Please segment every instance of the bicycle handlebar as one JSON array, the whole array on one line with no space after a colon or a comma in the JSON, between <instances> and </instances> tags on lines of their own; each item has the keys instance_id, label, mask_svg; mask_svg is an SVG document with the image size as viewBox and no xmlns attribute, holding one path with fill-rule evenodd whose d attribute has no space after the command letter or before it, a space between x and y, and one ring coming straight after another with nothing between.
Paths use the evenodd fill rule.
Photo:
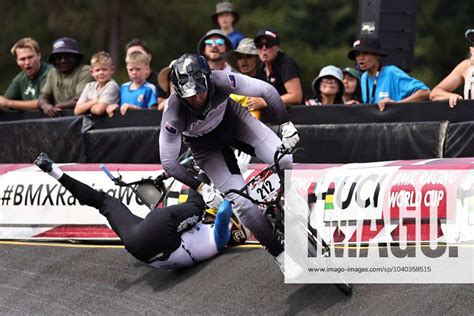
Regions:
<instances>
[{"instance_id":1,"label":"bicycle handlebar","mask_svg":"<svg viewBox=\"0 0 474 316\"><path fill-rule=\"evenodd\" d=\"M111 180L115 182L116 179L104 164L100 164L100 169L102 169L102 170Z\"/></svg>"},{"instance_id":2,"label":"bicycle handlebar","mask_svg":"<svg viewBox=\"0 0 474 316\"><path fill-rule=\"evenodd\" d=\"M226 195L230 193L234 193L246 198L255 204L266 205L266 206L278 204L280 200L284 190L280 190L280 192L275 200L270 202L258 201L254 199L248 194L245 192L248 185L252 182L254 178L242 188L240 190L236 189L230 189L223 193ZM281 181L282 180L281 175L281 170L279 165L279 161L286 155L291 154L302 148L297 148L293 149L287 148L283 146L277 148L274 155L274 163L266 167L264 170L270 169L274 167L277 174Z\"/></svg>"}]
</instances>

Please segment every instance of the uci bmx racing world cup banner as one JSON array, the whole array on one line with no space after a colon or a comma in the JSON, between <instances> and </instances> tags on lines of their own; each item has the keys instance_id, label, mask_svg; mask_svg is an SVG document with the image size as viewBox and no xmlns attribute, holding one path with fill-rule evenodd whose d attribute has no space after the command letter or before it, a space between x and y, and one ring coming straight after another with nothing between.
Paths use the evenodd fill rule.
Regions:
<instances>
[{"instance_id":1,"label":"uci bmx racing world cup banner","mask_svg":"<svg viewBox=\"0 0 474 316\"><path fill-rule=\"evenodd\" d=\"M412 161L382 162L359 164L351 164L324 169L286 171L285 180L285 271L293 271L291 278L285 273L285 282L298 283L472 283L474 279L474 158L459 158Z\"/></svg>"},{"instance_id":2,"label":"uci bmx racing world cup banner","mask_svg":"<svg viewBox=\"0 0 474 316\"><path fill-rule=\"evenodd\" d=\"M109 226L105 218L94 208L80 204L61 184L34 165L28 164L0 164L0 239L68 240L120 240ZM101 190L118 199L123 203L136 215L144 218L151 210L139 200L130 187L120 187L115 185L100 168L98 164L57 164L61 169L74 178L88 185L97 190ZM153 164L106 164L107 168L116 176L118 169L125 182L132 182L148 178L154 179L163 172L161 165ZM163 205L172 205L184 201L187 197L188 188L178 181L171 178L164 181L167 192ZM249 178L263 169L264 165L253 165L254 169L247 170L245 175Z\"/></svg>"},{"instance_id":3,"label":"uci bmx racing world cup banner","mask_svg":"<svg viewBox=\"0 0 474 316\"><path fill-rule=\"evenodd\" d=\"M95 208L82 205L57 181L33 165L0 165L0 239L91 239L104 240L111 239L118 240L118 236L110 229L106 220ZM97 190L102 190L117 198L127 205L134 214L144 218L150 210L138 200L131 188L115 186L100 168L98 164L58 164L61 169L73 177ZM125 181L133 181L145 178L154 178L162 172L160 165L137 165L109 164L107 165L115 174L118 169L123 176ZM168 179L165 184L176 186L174 180Z\"/></svg>"}]
</instances>

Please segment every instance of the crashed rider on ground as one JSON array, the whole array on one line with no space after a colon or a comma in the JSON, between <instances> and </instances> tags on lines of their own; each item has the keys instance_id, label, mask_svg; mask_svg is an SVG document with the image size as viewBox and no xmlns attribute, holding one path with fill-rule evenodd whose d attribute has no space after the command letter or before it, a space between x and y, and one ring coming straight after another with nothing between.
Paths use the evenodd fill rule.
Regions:
<instances>
[{"instance_id":1,"label":"crashed rider on ground","mask_svg":"<svg viewBox=\"0 0 474 316\"><path fill-rule=\"evenodd\" d=\"M191 54L183 54L172 66L172 80L175 91L168 100L163 114L159 141L161 162L165 171L175 178L202 194L204 200L209 207L216 207L223 201L220 192L225 192L230 189L241 189L245 184L234 155L233 147L258 158L268 164L272 163L276 149L283 144L286 148L293 148L300 139L282 100L275 88L266 82L243 75L219 71L211 71L204 57ZM234 211L245 226L250 229L258 240L275 258L280 268L284 271L283 245L272 232L272 228L258 207L247 199L235 194L229 194L226 198L232 201ZM248 111L228 97L231 93L255 97L263 97L281 126L282 140L268 127L250 115ZM197 165L205 172L215 186L211 186L198 180L192 173L181 166L178 160L181 147L181 135L185 144L190 148ZM288 155L279 162L284 170L292 167L292 157Z\"/></svg>"}]
</instances>

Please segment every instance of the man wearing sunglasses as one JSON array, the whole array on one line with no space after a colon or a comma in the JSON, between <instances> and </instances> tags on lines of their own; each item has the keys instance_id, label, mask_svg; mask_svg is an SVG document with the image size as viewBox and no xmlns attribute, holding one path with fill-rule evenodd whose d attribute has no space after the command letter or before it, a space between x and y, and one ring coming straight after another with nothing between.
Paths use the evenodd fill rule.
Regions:
<instances>
[{"instance_id":1,"label":"man wearing sunglasses","mask_svg":"<svg viewBox=\"0 0 474 316\"><path fill-rule=\"evenodd\" d=\"M231 72L232 70L231 66L227 64L223 57L223 54L231 50L232 50L232 44L228 37L220 30L214 29L209 31L199 40L198 45L198 53L206 58L211 70L221 70Z\"/></svg>"},{"instance_id":2,"label":"man wearing sunglasses","mask_svg":"<svg viewBox=\"0 0 474 316\"><path fill-rule=\"evenodd\" d=\"M303 104L303 93L300 75L296 63L280 49L280 42L278 34L273 30L269 28L265 28L258 32L254 41L259 53L259 57L262 63L257 72L257 78L266 81L275 87L279 93L285 105ZM254 110L268 106L265 104L259 104Z\"/></svg>"}]
</instances>

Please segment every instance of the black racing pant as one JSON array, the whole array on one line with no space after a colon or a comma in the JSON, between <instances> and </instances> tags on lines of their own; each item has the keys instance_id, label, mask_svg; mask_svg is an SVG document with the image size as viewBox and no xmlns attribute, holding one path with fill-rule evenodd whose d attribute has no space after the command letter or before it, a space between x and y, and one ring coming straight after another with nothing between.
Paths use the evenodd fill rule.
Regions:
<instances>
[{"instance_id":1,"label":"black racing pant","mask_svg":"<svg viewBox=\"0 0 474 316\"><path fill-rule=\"evenodd\" d=\"M153 210L143 219L135 215L119 200L101 191L98 191L79 181L65 174L58 181L81 203L98 209L101 214L105 216L115 233L119 236L128 252L138 259L145 262L153 261L158 255L160 259L165 259L175 250L180 246L181 242L180 236L185 231L193 226L193 224L200 220L205 209L205 205L200 194L192 190L190 190L187 202L179 205L175 205L159 209L159 208Z\"/></svg>"}]
</instances>

